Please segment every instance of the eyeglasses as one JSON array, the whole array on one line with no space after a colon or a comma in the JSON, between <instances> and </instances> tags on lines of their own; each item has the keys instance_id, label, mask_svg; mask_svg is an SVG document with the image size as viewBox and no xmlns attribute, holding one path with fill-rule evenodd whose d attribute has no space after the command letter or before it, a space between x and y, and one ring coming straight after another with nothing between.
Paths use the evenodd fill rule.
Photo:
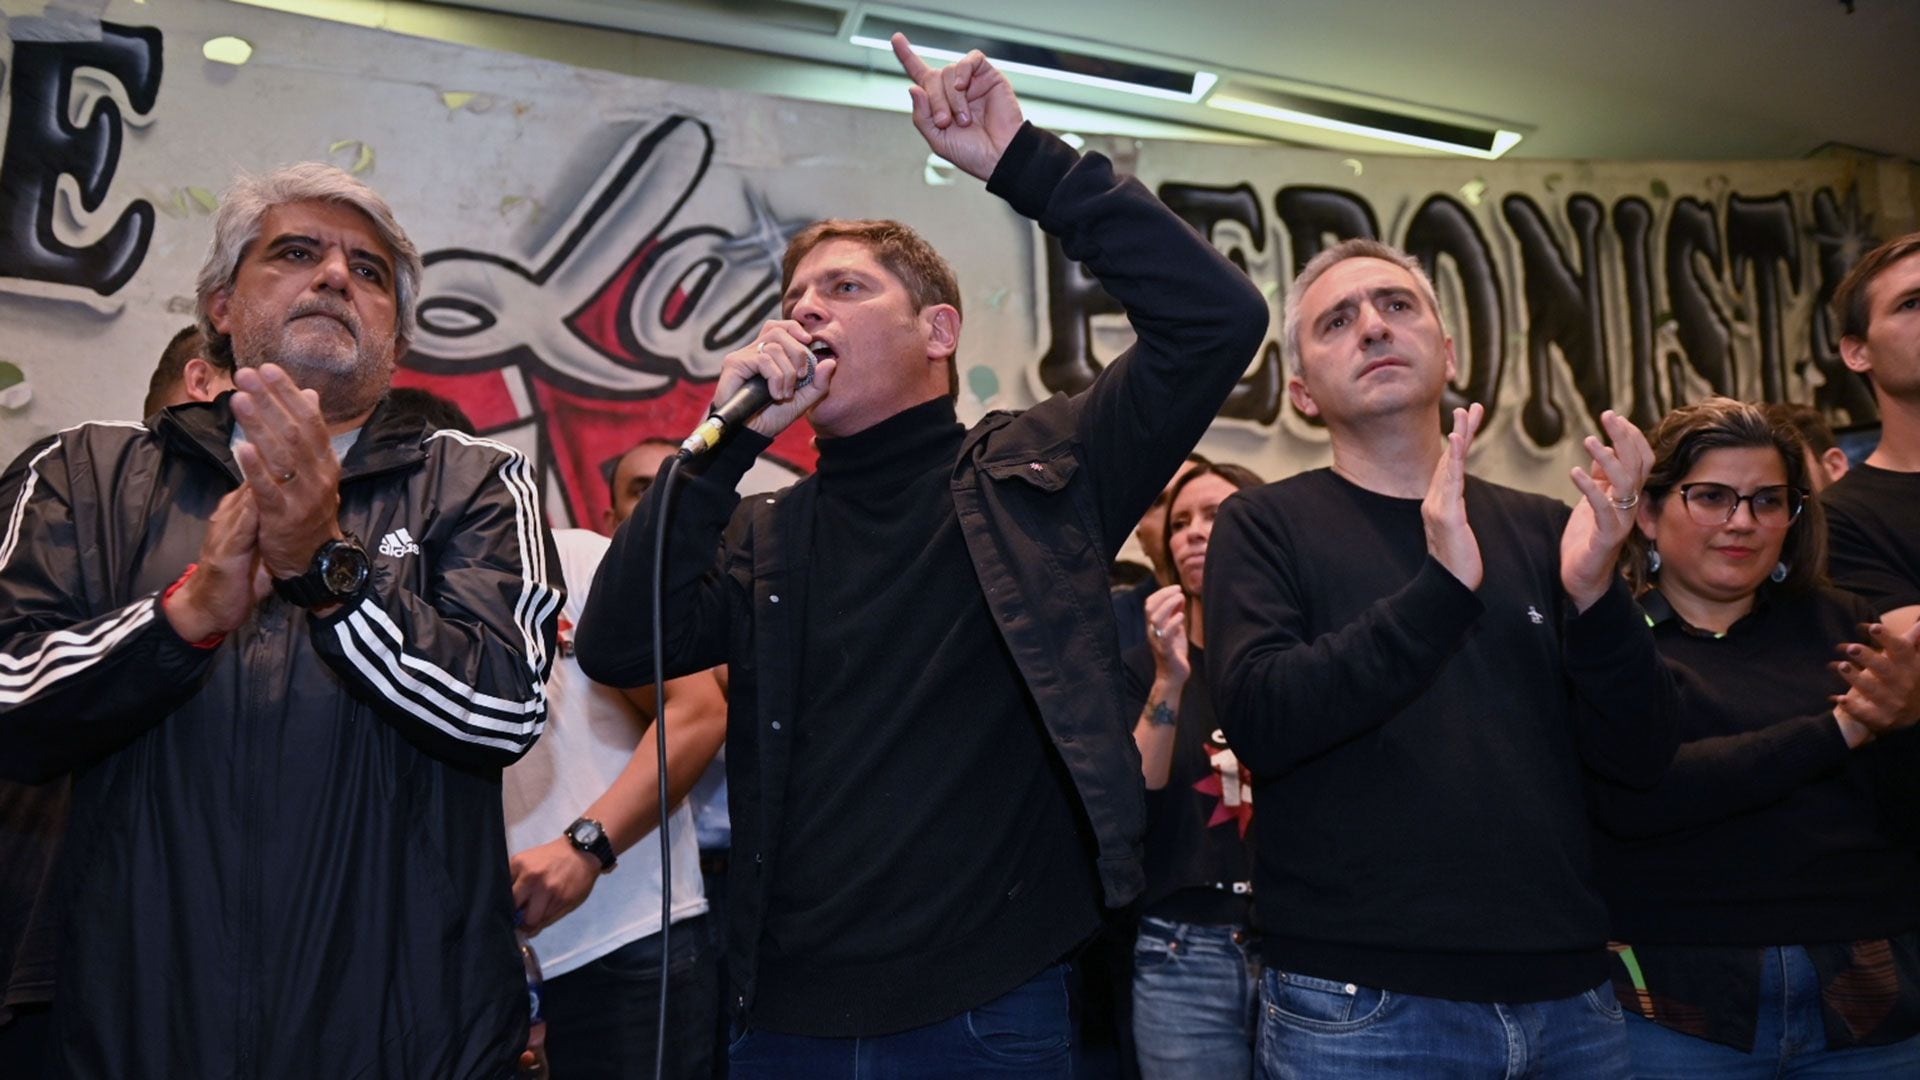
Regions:
<instances>
[{"instance_id":1,"label":"eyeglasses","mask_svg":"<svg viewBox=\"0 0 1920 1080\"><path fill-rule=\"evenodd\" d=\"M1807 493L1785 484L1762 487L1747 495L1741 495L1729 485L1711 482L1681 484L1677 489L1689 515L1695 523L1706 526L1718 526L1731 521L1742 502L1747 503L1754 520L1761 525L1777 527L1790 525L1804 508Z\"/></svg>"}]
</instances>

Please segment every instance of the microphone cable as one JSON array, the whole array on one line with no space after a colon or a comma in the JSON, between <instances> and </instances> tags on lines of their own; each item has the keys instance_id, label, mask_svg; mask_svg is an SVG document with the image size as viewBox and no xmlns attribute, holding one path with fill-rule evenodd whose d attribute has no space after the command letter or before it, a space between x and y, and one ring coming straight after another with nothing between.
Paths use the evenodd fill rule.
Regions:
<instances>
[{"instance_id":1,"label":"microphone cable","mask_svg":"<svg viewBox=\"0 0 1920 1080\"><path fill-rule=\"evenodd\" d=\"M658 773L660 888L661 901L660 960L654 1077L665 1078L664 1066L667 1031L671 939L672 879L669 822L670 805L667 748L663 629L663 599L667 544L667 526L675 493L675 485L685 453L669 456L656 483L662 486L655 522L654 559L652 571L651 626L656 715L655 726ZM711 1031L702 1036L711 1039Z\"/></svg>"}]
</instances>

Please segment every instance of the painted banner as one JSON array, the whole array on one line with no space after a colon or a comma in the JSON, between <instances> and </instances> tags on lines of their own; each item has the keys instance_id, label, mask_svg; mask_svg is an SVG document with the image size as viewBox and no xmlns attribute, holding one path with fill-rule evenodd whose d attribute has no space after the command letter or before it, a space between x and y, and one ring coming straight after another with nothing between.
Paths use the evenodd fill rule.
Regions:
<instances>
[{"instance_id":1,"label":"painted banner","mask_svg":"<svg viewBox=\"0 0 1920 1080\"><path fill-rule=\"evenodd\" d=\"M895 217L916 226L953 262L964 292L960 409L963 420L1083 387L1132 337L1109 297L1033 225L929 154L904 116L662 83L220 3L111 1L86 14L60 3L9 18L0 74L0 459L10 459L39 437L87 419L133 417L164 342L192 317L192 286L219 193L235 172L318 158L364 176L388 198L426 256L420 336L397 381L453 397L486 433L521 446L540 464L554 525L600 523L610 460L646 435L683 436L705 411L720 359L778 311L780 251L796 229L821 216ZM1841 366L1825 303L1846 267L1876 240L1876 209L1851 160L1683 164L1434 160L1088 137L1238 263L1273 300L1273 330L1202 449L1275 478L1328 461L1325 434L1288 405L1278 339L1280 298L1296 269L1333 238L1370 234L1407 247L1433 269L1461 363L1453 398L1484 402L1490 414L1472 464L1482 476L1573 499L1566 471L1604 408L1649 424L1671 406L1710 394L1815 402L1841 422L1872 419L1871 393ZM750 484L777 486L813 464L809 433L796 428L778 442ZM243 39L253 51L239 66L203 59L202 43L221 35Z\"/></svg>"}]
</instances>

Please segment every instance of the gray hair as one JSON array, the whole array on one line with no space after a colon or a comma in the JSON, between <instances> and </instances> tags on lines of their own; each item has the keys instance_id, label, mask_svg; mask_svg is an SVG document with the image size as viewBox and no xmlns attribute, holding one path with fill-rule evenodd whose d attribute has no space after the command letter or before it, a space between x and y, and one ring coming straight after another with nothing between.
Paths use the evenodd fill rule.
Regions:
<instances>
[{"instance_id":1,"label":"gray hair","mask_svg":"<svg viewBox=\"0 0 1920 1080\"><path fill-rule=\"evenodd\" d=\"M1356 258L1371 258L1398 265L1412 276L1417 290L1429 305L1436 318L1440 318L1440 307L1433 283L1418 259L1398 248L1372 238L1349 238L1321 251L1308 262L1290 284L1285 301L1282 332L1283 347L1289 373L1296 378L1302 376L1302 357L1299 337L1300 307L1304 295L1317 280L1338 263Z\"/></svg>"},{"instance_id":2,"label":"gray hair","mask_svg":"<svg viewBox=\"0 0 1920 1080\"><path fill-rule=\"evenodd\" d=\"M387 202L369 186L343 170L324 163L308 162L287 166L264 175L240 174L223 194L214 223L214 233L196 282L196 319L211 352L231 368L233 362L230 338L214 329L208 312L213 294L232 285L247 249L258 239L265 214L277 206L301 202L326 202L351 207L367 217L393 256L396 305L396 344L403 349L411 344L417 330L416 311L423 269L420 253L399 224Z\"/></svg>"}]
</instances>

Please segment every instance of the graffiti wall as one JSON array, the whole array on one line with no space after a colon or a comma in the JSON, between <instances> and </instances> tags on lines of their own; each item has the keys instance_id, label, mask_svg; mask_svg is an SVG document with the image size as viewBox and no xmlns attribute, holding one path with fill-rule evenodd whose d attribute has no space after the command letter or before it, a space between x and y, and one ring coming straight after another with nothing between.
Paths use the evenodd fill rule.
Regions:
<instances>
[{"instance_id":1,"label":"graffiti wall","mask_svg":"<svg viewBox=\"0 0 1920 1080\"><path fill-rule=\"evenodd\" d=\"M0 69L0 459L47 433L87 419L134 416L163 343L192 317L192 286L220 191L233 173L304 159L330 160L363 176L387 196L427 256L419 339L399 379L455 398L485 432L525 448L542 468L555 524L596 524L607 501L607 462L645 435L683 436L703 413L719 361L777 311L779 255L790 233L819 216L895 216L918 227L953 261L965 294L960 410L964 419L1084 386L1131 337L1112 301L1032 225L929 156L903 117L624 77L224 4L109 2L84 15L57 4L8 19ZM1325 435L1287 404L1278 337L1280 299L1295 270L1334 238L1370 234L1406 246L1433 269L1461 361L1454 397L1486 403L1490 417L1473 464L1484 476L1566 497L1579 440L1608 407L1648 424L1670 406L1712 393L1815 402L1843 422L1871 419L1871 394L1841 366L1824 304L1845 268L1876 239L1876 208L1846 161L1709 164L1442 161L1089 137L1245 269L1274 301L1273 331L1202 448L1275 477L1327 462ZM812 465L807 432L784 435L751 482L776 486ZM229 34L252 46L243 65L203 59L202 43Z\"/></svg>"}]
</instances>

